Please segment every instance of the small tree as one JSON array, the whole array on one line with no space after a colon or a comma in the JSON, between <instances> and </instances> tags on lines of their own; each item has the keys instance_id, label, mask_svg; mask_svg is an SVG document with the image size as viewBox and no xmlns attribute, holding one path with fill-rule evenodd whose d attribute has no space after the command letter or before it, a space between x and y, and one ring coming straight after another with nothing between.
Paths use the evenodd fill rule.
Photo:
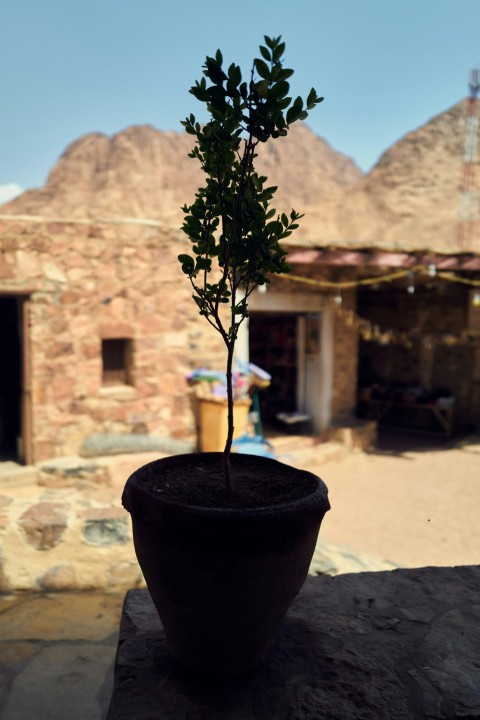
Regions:
<instances>
[{"instance_id":1,"label":"small tree","mask_svg":"<svg viewBox=\"0 0 480 720\"><path fill-rule=\"evenodd\" d=\"M254 59L249 81L243 81L240 67L233 63L224 72L222 52L217 50L215 57L206 57L202 78L189 91L196 99L206 104L211 119L202 127L192 113L182 124L187 132L197 139L189 157L198 159L207 177L205 187L199 188L193 205L182 207L185 217L182 228L192 243L191 254L178 255L183 272L189 277L199 312L220 333L227 350L226 376L227 380L228 432L223 457L223 470L227 490L232 493L233 487L230 469L230 454L234 432L232 370L234 349L240 325L248 316L248 299L255 287L269 282L268 275L287 273L290 268L285 261L286 252L279 244L298 227L297 221L303 216L294 211L279 214L270 204L277 188L264 186L268 179L257 174L254 164L258 144L286 135L293 122L305 119L312 108L323 100L312 87L305 103L300 96L292 101L288 80L294 71L283 67L285 44L280 38L265 37L265 45L259 48L262 57Z\"/></svg>"}]
</instances>

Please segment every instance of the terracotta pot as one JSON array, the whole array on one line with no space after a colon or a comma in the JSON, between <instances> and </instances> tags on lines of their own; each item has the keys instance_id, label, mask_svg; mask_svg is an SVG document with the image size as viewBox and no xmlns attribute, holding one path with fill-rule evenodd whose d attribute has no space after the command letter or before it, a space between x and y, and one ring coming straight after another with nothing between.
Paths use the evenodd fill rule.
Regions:
<instances>
[{"instance_id":1,"label":"terracotta pot","mask_svg":"<svg viewBox=\"0 0 480 720\"><path fill-rule=\"evenodd\" d=\"M214 676L233 677L248 673L263 663L278 626L306 579L322 519L329 508L326 485L312 474L283 465L275 460L255 457L255 462L267 473L286 469L296 477L311 478L311 494L292 502L268 507L244 509L224 509L184 506L165 501L145 483L146 474L151 478L153 470L160 475L170 467L192 462L192 455L179 455L156 461L137 470L127 481L121 501L132 516L135 550L149 590L163 624L170 654L185 667L195 672ZM202 462L221 463L221 453L201 453ZM232 463L247 463L254 459L247 455L233 455Z\"/></svg>"}]
</instances>

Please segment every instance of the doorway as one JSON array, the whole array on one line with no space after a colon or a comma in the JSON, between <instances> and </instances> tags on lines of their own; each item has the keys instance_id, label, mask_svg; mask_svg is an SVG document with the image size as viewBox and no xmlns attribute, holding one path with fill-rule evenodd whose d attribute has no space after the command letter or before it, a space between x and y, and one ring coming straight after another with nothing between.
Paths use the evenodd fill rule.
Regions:
<instances>
[{"instance_id":1,"label":"doorway","mask_svg":"<svg viewBox=\"0 0 480 720\"><path fill-rule=\"evenodd\" d=\"M310 427L315 432L320 432L325 426L325 412L329 400L326 388L328 375L326 360L328 352L321 352L321 336L324 329L321 313L293 312L251 312L249 322L249 355L251 362L269 373L272 379L269 387L261 391L259 397L262 420L271 426L278 426L277 414L298 412L307 415L311 418Z\"/></svg>"},{"instance_id":2,"label":"doorway","mask_svg":"<svg viewBox=\"0 0 480 720\"><path fill-rule=\"evenodd\" d=\"M243 333L238 344L240 351L238 357L243 362L252 362L272 375L272 382L270 387L260 392L260 406L263 413L262 418L266 419L278 412L298 412L307 414L312 418L311 429L317 435L330 426L332 414L334 340L334 310L325 304L325 299L321 294L267 292L262 293L257 290L250 297L250 313L248 322L241 326ZM281 386L276 391L274 386L277 381Z\"/></svg>"},{"instance_id":3,"label":"doorway","mask_svg":"<svg viewBox=\"0 0 480 720\"><path fill-rule=\"evenodd\" d=\"M293 412L297 410L298 360L297 355L298 340L297 331L297 315L288 313L251 313L249 323L250 345L250 361L271 375L271 383L268 388L260 392L260 408L262 420L268 424L275 424L277 412Z\"/></svg>"},{"instance_id":4,"label":"doorway","mask_svg":"<svg viewBox=\"0 0 480 720\"><path fill-rule=\"evenodd\" d=\"M22 374L23 298L7 296L0 296L0 461L23 461L22 438Z\"/></svg>"}]
</instances>

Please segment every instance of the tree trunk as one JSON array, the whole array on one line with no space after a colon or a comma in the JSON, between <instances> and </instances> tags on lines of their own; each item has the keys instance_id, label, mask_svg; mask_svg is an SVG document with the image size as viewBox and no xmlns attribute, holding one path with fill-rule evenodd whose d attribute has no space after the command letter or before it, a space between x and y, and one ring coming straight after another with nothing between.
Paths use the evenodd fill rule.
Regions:
<instances>
[{"instance_id":1,"label":"tree trunk","mask_svg":"<svg viewBox=\"0 0 480 720\"><path fill-rule=\"evenodd\" d=\"M230 455L233 438L234 428L233 405L234 404L232 371L233 359L234 343L227 344L227 368L226 375L227 383L228 429L226 442L223 454L223 470L226 489L232 495L234 491L231 475L230 460Z\"/></svg>"}]
</instances>

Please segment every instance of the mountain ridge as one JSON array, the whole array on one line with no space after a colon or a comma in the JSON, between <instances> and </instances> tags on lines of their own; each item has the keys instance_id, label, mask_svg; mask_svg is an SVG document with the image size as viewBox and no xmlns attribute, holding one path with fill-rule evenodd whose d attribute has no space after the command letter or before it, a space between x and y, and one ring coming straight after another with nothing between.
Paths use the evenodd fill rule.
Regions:
<instances>
[{"instance_id":1,"label":"mountain ridge","mask_svg":"<svg viewBox=\"0 0 480 720\"><path fill-rule=\"evenodd\" d=\"M269 178L269 183L280 186L273 204L280 213L292 208L305 215L298 230L289 240L289 245L326 246L414 251L421 250L451 253L459 251L456 242L460 204L468 103L465 99L406 134L384 152L370 171L363 174L352 159L333 148L304 124L293 125L288 136L259 147L258 170ZM136 125L109 137L100 133L91 133L73 142L54 166L43 188L28 191L1 207L0 213L88 219L149 218L179 228L183 218L181 206L192 201L203 179L198 162L187 157L192 143L191 136L173 131L160 131L150 125ZM471 251L480 251L480 244Z\"/></svg>"}]
</instances>

